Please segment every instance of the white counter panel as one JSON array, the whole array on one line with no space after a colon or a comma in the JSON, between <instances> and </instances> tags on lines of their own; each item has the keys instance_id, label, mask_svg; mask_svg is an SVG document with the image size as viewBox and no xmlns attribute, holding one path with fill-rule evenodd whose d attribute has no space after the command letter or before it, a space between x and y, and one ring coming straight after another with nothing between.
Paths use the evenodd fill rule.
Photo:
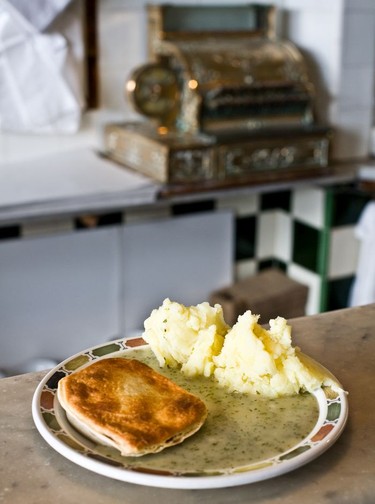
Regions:
<instances>
[{"instance_id":1,"label":"white counter panel","mask_svg":"<svg viewBox=\"0 0 375 504\"><path fill-rule=\"evenodd\" d=\"M193 305L208 300L210 292L233 282L233 247L234 223L232 213L223 211L176 217L172 219L126 225L123 230L124 291L123 298L124 333L128 334L143 328L143 321L150 314L152 309L158 307L166 297L187 305Z\"/></svg>"},{"instance_id":2,"label":"white counter panel","mask_svg":"<svg viewBox=\"0 0 375 504\"><path fill-rule=\"evenodd\" d=\"M119 228L112 227L93 231L85 231L46 237L6 241L0 246L0 368L22 369L29 360L38 357L46 357L61 360L85 348L117 336L119 332L119 300L118 295L120 291L119 250Z\"/></svg>"}]
</instances>

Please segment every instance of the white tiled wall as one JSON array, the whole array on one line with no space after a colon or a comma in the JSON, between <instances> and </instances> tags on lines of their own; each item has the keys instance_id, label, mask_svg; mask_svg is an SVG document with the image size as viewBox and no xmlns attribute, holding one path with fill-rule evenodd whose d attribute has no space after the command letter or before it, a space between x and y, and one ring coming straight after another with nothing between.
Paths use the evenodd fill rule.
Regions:
<instances>
[{"instance_id":1,"label":"white tiled wall","mask_svg":"<svg viewBox=\"0 0 375 504\"><path fill-rule=\"evenodd\" d=\"M218 209L229 209L235 212L237 217L250 215L254 214L258 211L259 205L259 194L250 194L243 196L237 194L233 196L225 196L219 200L218 199L217 206Z\"/></svg>"},{"instance_id":2,"label":"white tiled wall","mask_svg":"<svg viewBox=\"0 0 375 504\"><path fill-rule=\"evenodd\" d=\"M369 152L371 127L373 122L374 90L375 32L375 2L370 3L365 0L355 2L346 3L344 14L343 34L342 68L336 122L340 126L341 133L336 148L336 156L343 159L353 157L357 157L356 154L363 157Z\"/></svg>"},{"instance_id":3,"label":"white tiled wall","mask_svg":"<svg viewBox=\"0 0 375 504\"><path fill-rule=\"evenodd\" d=\"M331 240L330 245L328 269L330 279L334 279L352 275L358 263L359 253L359 241L356 239L354 231L354 226L345 226L332 230L330 238Z\"/></svg>"},{"instance_id":4,"label":"white tiled wall","mask_svg":"<svg viewBox=\"0 0 375 504\"><path fill-rule=\"evenodd\" d=\"M296 217L300 221L317 229L322 229L324 225L324 214L325 206L324 201L325 197L325 193L324 189L311 187L302 187L295 190L292 195L292 215Z\"/></svg>"},{"instance_id":5,"label":"white tiled wall","mask_svg":"<svg viewBox=\"0 0 375 504\"><path fill-rule=\"evenodd\" d=\"M235 280L238 281L242 280L257 273L257 267L258 265L256 260L251 259L248 259L244 260L240 260L236 261L235 266Z\"/></svg>"},{"instance_id":6,"label":"white tiled wall","mask_svg":"<svg viewBox=\"0 0 375 504\"><path fill-rule=\"evenodd\" d=\"M52 358L59 361L88 347L119 335L120 331L119 299L120 285L120 231L114 228L63 234L48 237L27 238L2 242L0 249L0 368L10 369L15 372L22 370L29 360L37 357Z\"/></svg>"},{"instance_id":7,"label":"white tiled wall","mask_svg":"<svg viewBox=\"0 0 375 504\"><path fill-rule=\"evenodd\" d=\"M291 215L279 209L262 212L259 216L257 224L256 248L258 260L273 258L287 263L291 261L292 233L292 222Z\"/></svg>"},{"instance_id":8,"label":"white tiled wall","mask_svg":"<svg viewBox=\"0 0 375 504\"><path fill-rule=\"evenodd\" d=\"M283 0L282 5L282 16L284 20L281 36L292 40L302 51L307 59L309 66L309 71L314 79L314 83L319 85L318 91L323 94L323 99L317 103L322 106L328 96L334 100L340 81L340 66L342 46L342 26L343 0L320 1L290 0ZM321 116L324 116L324 110L319 110Z\"/></svg>"},{"instance_id":9,"label":"white tiled wall","mask_svg":"<svg viewBox=\"0 0 375 504\"><path fill-rule=\"evenodd\" d=\"M277 212L276 219L275 249L277 253L278 258L286 263L290 262L292 258L293 229L291 215L281 210Z\"/></svg>"},{"instance_id":10,"label":"white tiled wall","mask_svg":"<svg viewBox=\"0 0 375 504\"><path fill-rule=\"evenodd\" d=\"M322 281L320 277L316 274L298 265L298 264L293 263L289 265L287 271L289 277L309 287L307 302L306 307L306 314L309 315L319 312L320 301L321 293L321 285Z\"/></svg>"},{"instance_id":11,"label":"white tiled wall","mask_svg":"<svg viewBox=\"0 0 375 504\"><path fill-rule=\"evenodd\" d=\"M278 211L272 210L273 211L268 211L261 214L258 220L257 233L256 239L257 241L256 247L258 259L267 259L270 257L274 257L275 253L275 236L277 228L277 224L276 220Z\"/></svg>"},{"instance_id":12,"label":"white tiled wall","mask_svg":"<svg viewBox=\"0 0 375 504\"><path fill-rule=\"evenodd\" d=\"M127 117L131 118L136 116L124 96L124 88L126 80L133 69L146 62L146 48L147 40L145 11L141 1L138 5L132 5L127 2L121 2L110 0L103 0L99 3L98 28L99 52L100 64L99 68L100 84L100 101L103 111L122 113Z\"/></svg>"},{"instance_id":13,"label":"white tiled wall","mask_svg":"<svg viewBox=\"0 0 375 504\"><path fill-rule=\"evenodd\" d=\"M373 118L374 96L375 2L360 0L355 2L347 0L333 0L329 2L319 1L285 0L283 4L290 18L285 35L289 37L306 52L309 61L315 68L315 75L318 85L317 90L320 94L317 101L319 117L326 120L335 128L332 155L336 159L353 159L366 157L370 149L370 137Z\"/></svg>"}]
</instances>

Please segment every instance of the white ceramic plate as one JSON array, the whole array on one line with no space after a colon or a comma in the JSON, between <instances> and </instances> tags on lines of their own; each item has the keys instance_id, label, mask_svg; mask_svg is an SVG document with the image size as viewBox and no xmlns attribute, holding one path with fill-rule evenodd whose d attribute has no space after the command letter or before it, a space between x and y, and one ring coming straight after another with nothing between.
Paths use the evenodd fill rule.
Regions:
<instances>
[{"instance_id":1,"label":"white ceramic plate","mask_svg":"<svg viewBox=\"0 0 375 504\"><path fill-rule=\"evenodd\" d=\"M199 474L195 473L193 468L185 474L162 470L148 469L142 466L142 457L138 458L140 464L129 466L128 459L119 455L115 450L109 451L85 438L72 427L67 420L64 412L57 399L56 391L59 379L85 366L98 359L123 355L145 343L139 338L127 340L119 340L94 347L71 357L57 366L48 373L38 386L33 397L32 412L36 427L48 444L63 456L82 467L110 478L143 485L168 488L191 489L217 488L241 485L268 479L291 471L311 461L323 453L338 439L344 428L348 414L347 396L344 392L334 393L330 390L318 390L315 394L318 405L318 418L312 430L301 442L274 456L239 467Z\"/></svg>"}]
</instances>

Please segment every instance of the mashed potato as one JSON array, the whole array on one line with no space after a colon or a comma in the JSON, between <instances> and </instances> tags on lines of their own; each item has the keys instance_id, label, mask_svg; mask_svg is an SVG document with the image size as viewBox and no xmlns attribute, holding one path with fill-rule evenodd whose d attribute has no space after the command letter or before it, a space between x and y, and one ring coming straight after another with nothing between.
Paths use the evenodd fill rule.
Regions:
<instances>
[{"instance_id":1,"label":"mashed potato","mask_svg":"<svg viewBox=\"0 0 375 504\"><path fill-rule=\"evenodd\" d=\"M224 321L222 307L218 304L213 307L206 302L190 307L165 299L161 307L153 310L149 318L144 321L144 328L143 339L149 343L161 367L165 365L176 367L180 365L183 373L190 376L202 375L207 377L213 374L214 368L213 359L221 350L224 340L224 336L230 327Z\"/></svg>"},{"instance_id":2,"label":"mashed potato","mask_svg":"<svg viewBox=\"0 0 375 504\"><path fill-rule=\"evenodd\" d=\"M189 307L166 299L161 307L153 311L144 324L145 328L143 338L149 343L161 366L167 365L174 367L181 366L181 371L189 376L214 376L218 383L231 391L274 397L297 394L304 391L312 392L323 385L331 386L334 390L340 389L340 385L328 371L292 345L291 328L283 317L278 317L269 321L270 327L268 331L258 324L259 315L254 315L249 310L239 317L237 322L231 329L224 321L222 308L218 304L212 307L207 302Z\"/></svg>"},{"instance_id":3,"label":"mashed potato","mask_svg":"<svg viewBox=\"0 0 375 504\"><path fill-rule=\"evenodd\" d=\"M220 354L214 360L215 368L214 375L218 382L232 391L244 392L272 397L297 394L303 391L311 392L324 385L336 386L332 376L324 368L308 357L303 355L298 348L292 346L291 327L284 318L278 317L269 321L270 329L266 330L258 324L258 316L248 311L239 317L237 322L227 334Z\"/></svg>"}]
</instances>

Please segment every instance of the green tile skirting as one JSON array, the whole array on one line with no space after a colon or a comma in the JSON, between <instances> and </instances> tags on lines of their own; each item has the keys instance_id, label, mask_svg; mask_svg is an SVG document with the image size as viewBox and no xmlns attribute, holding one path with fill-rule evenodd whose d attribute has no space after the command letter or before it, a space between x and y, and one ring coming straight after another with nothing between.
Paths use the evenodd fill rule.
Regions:
<instances>
[{"instance_id":1,"label":"green tile skirting","mask_svg":"<svg viewBox=\"0 0 375 504\"><path fill-rule=\"evenodd\" d=\"M347 277L335 280L327 280L326 285L326 289L327 295L325 309L327 311L339 309L343 307L348 306L350 298L351 288L352 288L355 277L356 276L352 275Z\"/></svg>"},{"instance_id":2,"label":"green tile skirting","mask_svg":"<svg viewBox=\"0 0 375 504\"><path fill-rule=\"evenodd\" d=\"M337 227L350 225L354 225L357 223L363 209L367 202L369 201L370 197L352 185L346 185L344 186L336 186L329 190L332 196L332 204L331 227Z\"/></svg>"},{"instance_id":3,"label":"green tile skirting","mask_svg":"<svg viewBox=\"0 0 375 504\"><path fill-rule=\"evenodd\" d=\"M282 191L274 193L266 193L261 195L261 210L280 209L289 212L291 208L291 197L292 191L288 190L286 191Z\"/></svg>"},{"instance_id":4,"label":"green tile skirting","mask_svg":"<svg viewBox=\"0 0 375 504\"><path fill-rule=\"evenodd\" d=\"M321 240L322 232L303 223L294 220L293 227L293 237L292 258L293 262L311 271L320 274L319 254L322 238Z\"/></svg>"},{"instance_id":5,"label":"green tile skirting","mask_svg":"<svg viewBox=\"0 0 375 504\"><path fill-rule=\"evenodd\" d=\"M235 256L236 260L247 259L254 258L256 254L256 235L257 219L255 215L253 215L246 217L241 217L236 219L235 230Z\"/></svg>"}]
</instances>

